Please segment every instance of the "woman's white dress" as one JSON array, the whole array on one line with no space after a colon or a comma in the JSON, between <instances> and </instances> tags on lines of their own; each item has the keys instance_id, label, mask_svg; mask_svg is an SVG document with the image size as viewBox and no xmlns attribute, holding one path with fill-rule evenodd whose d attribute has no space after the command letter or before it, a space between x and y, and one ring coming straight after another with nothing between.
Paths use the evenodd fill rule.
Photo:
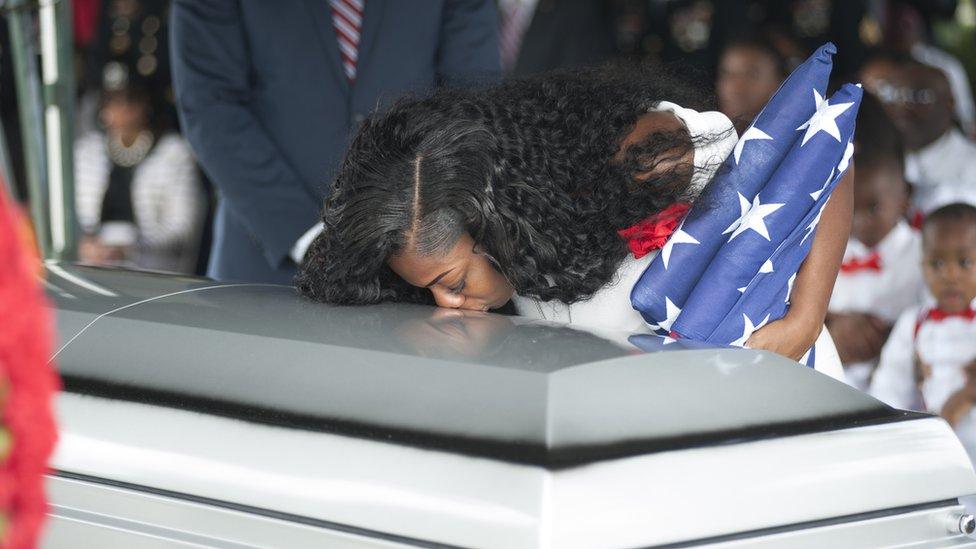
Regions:
<instances>
[{"instance_id":1,"label":"woman's white dress","mask_svg":"<svg viewBox=\"0 0 976 549\"><path fill-rule=\"evenodd\" d=\"M546 302L517 295L512 299L520 315L531 318L566 323L585 328L597 335L625 345L627 336L634 334L651 333L652 331L638 311L633 308L630 299L631 290L657 253L653 252L639 259L629 254L619 267L612 281L595 293L590 299L569 304L554 300ZM836 348L826 329L823 329L816 343L816 354L815 369L836 379L844 381L843 369Z\"/></svg>"}]
</instances>

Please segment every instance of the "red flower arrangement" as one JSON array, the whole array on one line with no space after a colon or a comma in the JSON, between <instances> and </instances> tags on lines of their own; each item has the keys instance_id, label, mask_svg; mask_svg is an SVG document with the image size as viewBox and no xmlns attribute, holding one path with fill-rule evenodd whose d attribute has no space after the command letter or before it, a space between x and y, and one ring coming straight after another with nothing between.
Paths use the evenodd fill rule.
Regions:
<instances>
[{"instance_id":1,"label":"red flower arrangement","mask_svg":"<svg viewBox=\"0 0 976 549\"><path fill-rule=\"evenodd\" d=\"M26 549L36 546L47 509L43 485L48 459L54 447L56 433L51 401L60 381L48 361L51 355L52 319L37 281L37 261L28 254L24 245L25 239L16 221L20 213L5 195L0 184L0 452L0 549Z\"/></svg>"},{"instance_id":2,"label":"red flower arrangement","mask_svg":"<svg viewBox=\"0 0 976 549\"><path fill-rule=\"evenodd\" d=\"M675 231L686 213L691 208L689 203L675 203L646 219L628 228L618 231L618 234L628 242L628 246L634 257L638 259L653 251L661 248Z\"/></svg>"}]
</instances>

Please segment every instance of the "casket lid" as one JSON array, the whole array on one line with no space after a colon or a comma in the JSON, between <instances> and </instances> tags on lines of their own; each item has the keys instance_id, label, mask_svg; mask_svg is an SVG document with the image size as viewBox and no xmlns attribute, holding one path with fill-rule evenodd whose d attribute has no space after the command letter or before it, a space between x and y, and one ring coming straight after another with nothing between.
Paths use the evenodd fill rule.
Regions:
<instances>
[{"instance_id":1,"label":"casket lid","mask_svg":"<svg viewBox=\"0 0 976 549\"><path fill-rule=\"evenodd\" d=\"M57 355L66 390L208 413L259 423L328 432L555 468L632 455L831 430L911 418L844 384L771 353L735 349L693 348L673 343L660 352L645 352L626 343L626 334L612 339L568 326L494 314L457 314L424 306L389 304L361 307L337 307L307 302L290 287L254 284L224 284L202 279L49 263L46 283L49 296L57 305L62 346Z\"/></svg>"}]
</instances>

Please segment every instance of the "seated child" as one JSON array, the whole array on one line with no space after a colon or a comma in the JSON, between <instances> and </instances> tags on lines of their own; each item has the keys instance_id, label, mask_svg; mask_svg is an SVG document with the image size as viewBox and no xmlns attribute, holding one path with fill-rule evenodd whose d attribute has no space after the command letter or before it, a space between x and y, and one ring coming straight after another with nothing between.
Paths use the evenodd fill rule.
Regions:
<instances>
[{"instance_id":1,"label":"seated child","mask_svg":"<svg viewBox=\"0 0 976 549\"><path fill-rule=\"evenodd\" d=\"M855 143L854 219L842 266L829 303L826 325L835 342L849 383L861 390L866 390L880 353L892 325L904 310L921 302L924 291L921 269L921 251L920 236L904 219L908 204L908 186L903 176L903 157L900 143L889 138L897 133L877 101L865 94L858 117L858 137Z\"/></svg>"},{"instance_id":2,"label":"seated child","mask_svg":"<svg viewBox=\"0 0 976 549\"><path fill-rule=\"evenodd\" d=\"M942 415L953 427L972 458L976 458L976 381L972 366L976 358L976 219L976 208L967 204L956 203L939 208L927 216L922 232L923 250L923 269L926 285L935 299L935 305L912 308L904 312L898 320L882 352L879 366L870 385L871 394L894 407L922 410Z\"/></svg>"}]
</instances>

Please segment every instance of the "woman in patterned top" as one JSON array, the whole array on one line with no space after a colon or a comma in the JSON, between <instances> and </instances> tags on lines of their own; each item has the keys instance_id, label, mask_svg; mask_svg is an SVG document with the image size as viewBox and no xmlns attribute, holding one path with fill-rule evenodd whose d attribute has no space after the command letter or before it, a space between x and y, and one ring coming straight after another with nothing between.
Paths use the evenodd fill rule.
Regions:
<instances>
[{"instance_id":1,"label":"woman in patterned top","mask_svg":"<svg viewBox=\"0 0 976 549\"><path fill-rule=\"evenodd\" d=\"M79 256L82 261L99 264L115 264L187 273L195 264L203 201L197 170L190 148L180 136L172 132L161 132L153 128L150 96L143 86L131 82L104 92L99 118L104 130L87 133L78 139L75 146L76 172L75 190L77 215L84 234L79 246Z\"/></svg>"}]
</instances>

